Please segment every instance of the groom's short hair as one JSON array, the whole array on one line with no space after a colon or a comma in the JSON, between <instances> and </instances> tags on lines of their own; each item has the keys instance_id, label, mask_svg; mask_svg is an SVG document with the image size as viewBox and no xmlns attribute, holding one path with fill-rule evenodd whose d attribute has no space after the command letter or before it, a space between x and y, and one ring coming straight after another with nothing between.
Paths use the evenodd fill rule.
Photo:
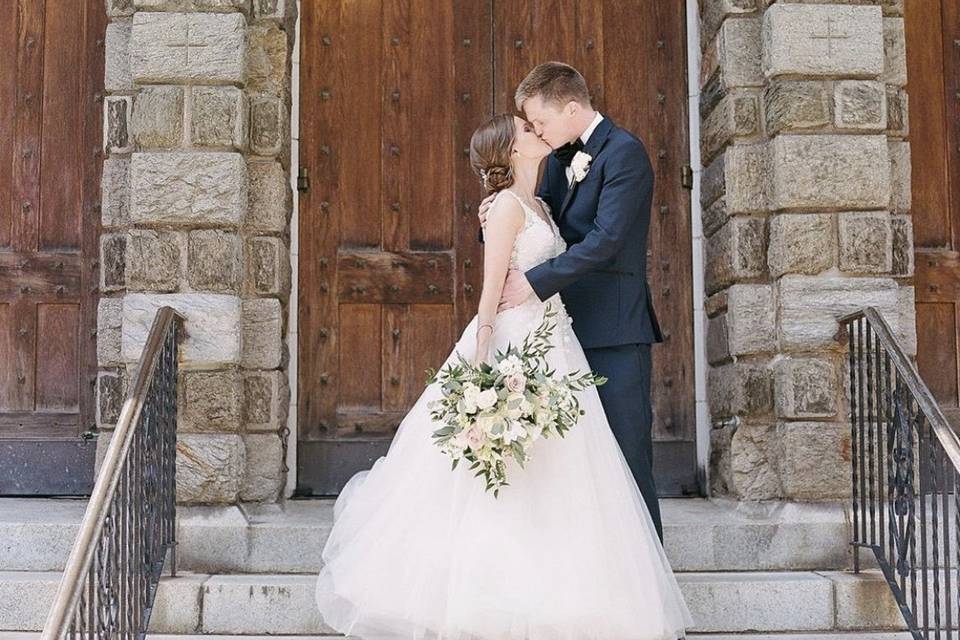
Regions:
<instances>
[{"instance_id":1,"label":"groom's short hair","mask_svg":"<svg viewBox=\"0 0 960 640\"><path fill-rule=\"evenodd\" d=\"M532 69L519 85L515 94L515 101L517 109L522 111L523 102L528 99L540 95L544 102L551 102L559 106L566 105L569 101L574 100L585 106L592 106L586 81L582 75L573 67L562 62L550 61L538 65Z\"/></svg>"}]
</instances>

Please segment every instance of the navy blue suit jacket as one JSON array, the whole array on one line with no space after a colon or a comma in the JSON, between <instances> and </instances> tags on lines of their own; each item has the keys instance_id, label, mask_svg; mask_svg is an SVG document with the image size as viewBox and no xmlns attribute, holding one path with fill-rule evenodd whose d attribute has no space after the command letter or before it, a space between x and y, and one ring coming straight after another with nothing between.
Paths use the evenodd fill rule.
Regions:
<instances>
[{"instance_id":1,"label":"navy blue suit jacket","mask_svg":"<svg viewBox=\"0 0 960 640\"><path fill-rule=\"evenodd\" d=\"M604 116L592 133L582 151L593 157L587 175L568 190L564 167L552 153L548 158L546 170L537 194L548 203L568 248L564 253L524 272L537 297L542 301L559 292L570 316L578 339L585 349L625 344L662 342L663 338L652 303L646 273L647 240L654 183L653 171L646 149L639 139Z\"/></svg>"}]
</instances>

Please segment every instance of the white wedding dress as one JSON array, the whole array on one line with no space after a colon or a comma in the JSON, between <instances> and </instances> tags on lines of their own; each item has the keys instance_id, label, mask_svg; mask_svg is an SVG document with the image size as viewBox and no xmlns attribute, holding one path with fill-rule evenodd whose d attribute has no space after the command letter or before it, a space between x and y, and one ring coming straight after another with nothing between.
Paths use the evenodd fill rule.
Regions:
<instances>
[{"instance_id":1,"label":"white wedding dress","mask_svg":"<svg viewBox=\"0 0 960 640\"><path fill-rule=\"evenodd\" d=\"M451 461L432 441L433 424L427 403L441 395L437 385L428 386L401 422L387 454L349 480L334 505L334 525L321 555L324 563L318 578L316 600L325 622L338 631L365 639L474 640L676 640L694 623L655 531L651 517L606 418L595 386L578 393L585 413L564 438L537 439L524 470L510 457L506 461L508 484L495 497L464 463L451 472ZM527 219L515 242L510 267L525 270L567 249L555 225L523 204ZM490 353L519 342L541 322L545 305L532 294L525 303L496 315ZM548 363L559 372L590 369L557 294L548 301L558 312ZM475 316L453 348L469 360L475 353Z\"/></svg>"}]
</instances>

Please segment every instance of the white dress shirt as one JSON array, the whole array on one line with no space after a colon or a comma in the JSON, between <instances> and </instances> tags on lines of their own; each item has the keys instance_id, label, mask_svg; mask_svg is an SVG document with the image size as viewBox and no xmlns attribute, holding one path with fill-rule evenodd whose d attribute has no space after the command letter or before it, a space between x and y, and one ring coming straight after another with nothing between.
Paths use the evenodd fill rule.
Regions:
<instances>
[{"instance_id":1,"label":"white dress shirt","mask_svg":"<svg viewBox=\"0 0 960 640\"><path fill-rule=\"evenodd\" d=\"M586 146L587 141L598 124L604 119L600 112L596 112L595 116L591 123L581 135L580 139ZM566 166L565 171L566 177L569 185L572 185L573 170L571 166Z\"/></svg>"}]
</instances>

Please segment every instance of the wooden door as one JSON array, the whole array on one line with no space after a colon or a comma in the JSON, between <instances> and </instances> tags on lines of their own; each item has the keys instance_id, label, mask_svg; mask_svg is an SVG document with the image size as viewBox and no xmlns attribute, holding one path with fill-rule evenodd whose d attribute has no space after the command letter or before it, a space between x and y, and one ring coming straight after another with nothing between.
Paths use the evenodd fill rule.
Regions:
<instances>
[{"instance_id":1,"label":"wooden door","mask_svg":"<svg viewBox=\"0 0 960 640\"><path fill-rule=\"evenodd\" d=\"M915 255L915 283L918 348L917 362L920 373L938 401L946 408L957 407L960 394L960 265L960 0L909 0L905 9L906 46L908 67L909 124L912 170L912 214Z\"/></svg>"},{"instance_id":2,"label":"wooden door","mask_svg":"<svg viewBox=\"0 0 960 640\"><path fill-rule=\"evenodd\" d=\"M473 128L497 111L514 111L512 97L517 84L536 63L551 59L567 60L590 80L600 110L644 139L657 169L657 189L650 238L650 279L658 314L670 340L655 348L655 451L658 486L664 496L696 491L689 194L680 185L681 168L688 159L683 9L666 10L658 3L509 1L422 3L303 0L301 15L300 164L310 175L310 188L300 193L298 473L300 494L335 494L354 471L365 468L386 451L398 422L423 389L424 369L441 364L476 309L482 273L475 212L483 191L469 168L467 151Z\"/></svg>"},{"instance_id":3,"label":"wooden door","mask_svg":"<svg viewBox=\"0 0 960 640\"><path fill-rule=\"evenodd\" d=\"M102 0L11 0L0 3L0 195L0 375L0 494L83 494L91 488L95 441L86 437L94 427L94 386L96 375L97 256L101 153L100 117L103 88L103 41L107 21Z\"/></svg>"}]
</instances>

